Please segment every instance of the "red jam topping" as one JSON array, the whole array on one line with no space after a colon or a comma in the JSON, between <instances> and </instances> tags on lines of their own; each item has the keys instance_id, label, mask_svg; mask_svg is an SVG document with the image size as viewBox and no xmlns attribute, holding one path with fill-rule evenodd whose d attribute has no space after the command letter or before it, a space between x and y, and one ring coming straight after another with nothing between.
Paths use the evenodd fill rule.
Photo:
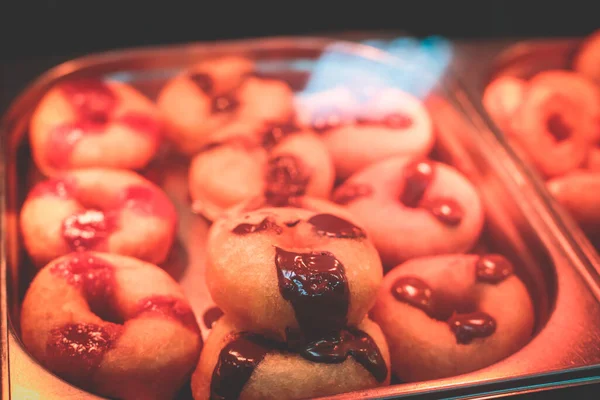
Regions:
<instances>
[{"instance_id":1,"label":"red jam topping","mask_svg":"<svg viewBox=\"0 0 600 400\"><path fill-rule=\"evenodd\" d=\"M81 289L92 311L99 316L106 318L112 315L112 297L115 287L114 269L112 265L103 259L86 253L78 253L67 258L53 265L50 269L51 273L55 274L65 279L69 283Z\"/></svg>"},{"instance_id":2,"label":"red jam topping","mask_svg":"<svg viewBox=\"0 0 600 400\"><path fill-rule=\"evenodd\" d=\"M77 251L97 249L100 245L105 243L105 241L117 227L117 216L111 212L106 213L98 210L93 210L89 209L72 215L64 219L62 225L62 235L72 250Z\"/></svg>"},{"instance_id":3,"label":"red jam topping","mask_svg":"<svg viewBox=\"0 0 600 400\"><path fill-rule=\"evenodd\" d=\"M134 312L133 319L142 315L157 315L177 321L187 328L194 332L199 332L200 330L195 317L188 303L184 300L169 296L161 296L157 295L142 299L138 304L137 310Z\"/></svg>"},{"instance_id":4,"label":"red jam topping","mask_svg":"<svg viewBox=\"0 0 600 400\"><path fill-rule=\"evenodd\" d=\"M301 332L305 338L319 338L325 335L339 332L346 324L349 301L349 289L344 266L332 253L325 251L316 251L308 253L300 253L289 251L276 247L275 265L278 277L279 288L283 298L292 304Z\"/></svg>"},{"instance_id":5,"label":"red jam topping","mask_svg":"<svg viewBox=\"0 0 600 400\"><path fill-rule=\"evenodd\" d=\"M92 384L93 375L102 362L104 355L113 348L122 331L122 326L106 323L102 325L92 324L68 324L51 331L46 345L47 359L46 357L47 366L59 376L72 383L88 389Z\"/></svg>"},{"instance_id":6,"label":"red jam topping","mask_svg":"<svg viewBox=\"0 0 600 400\"><path fill-rule=\"evenodd\" d=\"M359 198L371 196L373 192L373 187L367 184L357 183L346 183L337 189L333 197L333 201L338 204L346 205Z\"/></svg>"},{"instance_id":7,"label":"red jam topping","mask_svg":"<svg viewBox=\"0 0 600 400\"><path fill-rule=\"evenodd\" d=\"M359 119L356 121L358 125L366 126L381 125L391 129L408 129L413 125L414 121L409 115L401 113L396 113L387 115L380 120L370 119Z\"/></svg>"},{"instance_id":8,"label":"red jam topping","mask_svg":"<svg viewBox=\"0 0 600 400\"><path fill-rule=\"evenodd\" d=\"M156 216L174 221L176 220L176 212L173 205L165 194L157 188L147 185L133 185L126 188L123 192L121 198L121 207L133 210L141 214L152 216Z\"/></svg>"},{"instance_id":9,"label":"red jam topping","mask_svg":"<svg viewBox=\"0 0 600 400\"><path fill-rule=\"evenodd\" d=\"M346 220L330 214L317 214L310 218L307 222L313 225L314 229L319 235L337 238L346 238L353 239L366 237L366 233L359 227Z\"/></svg>"},{"instance_id":10,"label":"red jam topping","mask_svg":"<svg viewBox=\"0 0 600 400\"><path fill-rule=\"evenodd\" d=\"M125 125L135 133L147 135L149 137L158 142L162 134L162 125L160 121L150 115L141 113L131 112L125 114L118 118L117 122Z\"/></svg>"},{"instance_id":11,"label":"red jam topping","mask_svg":"<svg viewBox=\"0 0 600 400\"><path fill-rule=\"evenodd\" d=\"M513 266L506 258L498 254L487 254L489 255L484 255L479 258L476 264L476 276L479 281L487 283L495 284L503 281L513 273Z\"/></svg>"},{"instance_id":12,"label":"red jam topping","mask_svg":"<svg viewBox=\"0 0 600 400\"><path fill-rule=\"evenodd\" d=\"M117 97L110 87L100 80L83 78L85 79L75 79L62 83L60 87L64 95L78 115L79 119L87 123L102 125L107 123L110 115L116 107L118 101Z\"/></svg>"},{"instance_id":13,"label":"red jam topping","mask_svg":"<svg viewBox=\"0 0 600 400\"><path fill-rule=\"evenodd\" d=\"M399 198L401 203L410 208L421 208L427 210L438 220L446 225L453 226L459 225L464 216L464 211L458 202L453 199L442 197L432 198L424 200L425 194L434 178L435 172L434 165L428 161L418 161L410 164L405 168L404 175L405 182L403 191Z\"/></svg>"},{"instance_id":14,"label":"red jam topping","mask_svg":"<svg viewBox=\"0 0 600 400\"><path fill-rule=\"evenodd\" d=\"M242 235L259 232L264 232L269 231L273 232L277 234L281 234L283 230L277 223L270 218L266 217L260 223L256 224L243 223L238 225L234 228L232 232L238 235Z\"/></svg>"},{"instance_id":15,"label":"red jam topping","mask_svg":"<svg viewBox=\"0 0 600 400\"><path fill-rule=\"evenodd\" d=\"M218 307L214 306L206 310L204 314L203 315L203 320L204 324L208 329L212 329L214 325L224 314L222 310Z\"/></svg>"},{"instance_id":16,"label":"red jam topping","mask_svg":"<svg viewBox=\"0 0 600 400\"><path fill-rule=\"evenodd\" d=\"M68 178L50 178L35 185L30 192L28 197L31 198L46 196L51 196L63 199L67 199L73 197L76 190L76 184L74 179Z\"/></svg>"}]
</instances>

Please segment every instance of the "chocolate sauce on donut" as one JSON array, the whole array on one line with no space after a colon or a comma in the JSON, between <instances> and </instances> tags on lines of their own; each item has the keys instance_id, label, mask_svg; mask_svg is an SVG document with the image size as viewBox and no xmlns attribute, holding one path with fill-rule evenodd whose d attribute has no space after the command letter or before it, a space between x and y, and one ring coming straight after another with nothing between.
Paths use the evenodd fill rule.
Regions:
<instances>
[{"instance_id":1,"label":"chocolate sauce on donut","mask_svg":"<svg viewBox=\"0 0 600 400\"><path fill-rule=\"evenodd\" d=\"M326 335L339 332L346 324L349 305L349 289L344 266L332 253L325 251L315 251L307 253L300 253L286 250L276 247L275 265L277 270L279 287L282 297L292 304L302 335L308 339L320 338Z\"/></svg>"},{"instance_id":2,"label":"chocolate sauce on donut","mask_svg":"<svg viewBox=\"0 0 600 400\"><path fill-rule=\"evenodd\" d=\"M283 230L275 221L268 217L265 217L261 222L257 224L243 223L236 226L232 231L233 233L238 235L242 235L259 232L271 231L277 234L281 234Z\"/></svg>"},{"instance_id":3,"label":"chocolate sauce on donut","mask_svg":"<svg viewBox=\"0 0 600 400\"><path fill-rule=\"evenodd\" d=\"M557 142L560 142L566 140L571 136L572 130L570 126L566 124L562 116L558 113L552 113L548 118L546 122L548 132L554 137Z\"/></svg>"},{"instance_id":4,"label":"chocolate sauce on donut","mask_svg":"<svg viewBox=\"0 0 600 400\"><path fill-rule=\"evenodd\" d=\"M203 315L203 321L206 328L211 329L214 325L224 314L222 310L218 307L214 306L206 310Z\"/></svg>"},{"instance_id":5,"label":"chocolate sauce on donut","mask_svg":"<svg viewBox=\"0 0 600 400\"><path fill-rule=\"evenodd\" d=\"M319 235L340 238L346 238L353 239L366 237L365 231L359 227L346 220L331 214L317 214L310 218L307 222L313 225L315 230Z\"/></svg>"},{"instance_id":6,"label":"chocolate sauce on donut","mask_svg":"<svg viewBox=\"0 0 600 400\"><path fill-rule=\"evenodd\" d=\"M333 197L333 201L338 204L344 205L348 204L357 199L362 197L366 197L370 196L373 192L373 188L371 185L360 183L347 183L337 189Z\"/></svg>"},{"instance_id":7,"label":"chocolate sauce on donut","mask_svg":"<svg viewBox=\"0 0 600 400\"><path fill-rule=\"evenodd\" d=\"M443 197L433 198L426 200L423 199L427 190L434 179L435 171L434 164L426 160L411 163L407 165L404 171L405 182L403 191L399 198L401 203L410 208L422 208L428 211L441 222L447 225L454 226L459 225L464 216L464 211L458 202L453 199Z\"/></svg>"},{"instance_id":8,"label":"chocolate sauce on donut","mask_svg":"<svg viewBox=\"0 0 600 400\"><path fill-rule=\"evenodd\" d=\"M368 371L375 377L378 382L383 382L387 376L387 367L385 362L378 347L372 338L365 332L355 328L347 328L341 331L339 335L323 338L310 343L302 350L301 355L308 360L319 363L341 363L351 356Z\"/></svg>"},{"instance_id":9,"label":"chocolate sauce on donut","mask_svg":"<svg viewBox=\"0 0 600 400\"><path fill-rule=\"evenodd\" d=\"M75 286L81 289L91 311L103 319L116 320L113 310L112 297L114 292L115 284L114 267L108 262L101 258L92 255L88 253L81 253L71 256L56 263L50 268L50 272L63 278L70 284Z\"/></svg>"},{"instance_id":10,"label":"chocolate sauce on donut","mask_svg":"<svg viewBox=\"0 0 600 400\"><path fill-rule=\"evenodd\" d=\"M469 344L474 339L487 337L493 334L496 328L496 321L486 313L479 311L467 314L455 314L448 321L450 328L456 336L457 343L464 344Z\"/></svg>"},{"instance_id":11,"label":"chocolate sauce on donut","mask_svg":"<svg viewBox=\"0 0 600 400\"><path fill-rule=\"evenodd\" d=\"M391 292L395 299L420 309L432 318L441 321L446 321L454 334L459 344L468 344L475 338L481 338L489 336L494 333L496 326L495 320L490 316L484 312L472 310L471 304L461 304L439 292L434 292L425 282L418 278L410 276L405 276L397 279L391 288Z\"/></svg>"},{"instance_id":12,"label":"chocolate sauce on donut","mask_svg":"<svg viewBox=\"0 0 600 400\"><path fill-rule=\"evenodd\" d=\"M497 254L482 255L477 261L476 266L476 276L478 280L482 282L495 284L500 282L513 274L513 265L504 257Z\"/></svg>"},{"instance_id":13,"label":"chocolate sauce on donut","mask_svg":"<svg viewBox=\"0 0 600 400\"><path fill-rule=\"evenodd\" d=\"M198 73L193 73L189 75L189 78L199 90L208 95L212 95L214 88L214 82L212 78L209 74L197 72Z\"/></svg>"},{"instance_id":14,"label":"chocolate sauce on donut","mask_svg":"<svg viewBox=\"0 0 600 400\"><path fill-rule=\"evenodd\" d=\"M112 212L105 212L98 210L89 209L64 218L62 225L62 234L69 247L74 251L79 251L97 249L114 231L117 226L117 216Z\"/></svg>"},{"instance_id":15,"label":"chocolate sauce on donut","mask_svg":"<svg viewBox=\"0 0 600 400\"><path fill-rule=\"evenodd\" d=\"M30 192L28 197L31 198L46 196L51 196L63 199L67 199L74 196L76 189L76 184L74 179L62 178L50 178L35 185Z\"/></svg>"},{"instance_id":16,"label":"chocolate sauce on donut","mask_svg":"<svg viewBox=\"0 0 600 400\"><path fill-rule=\"evenodd\" d=\"M291 221L289 221L285 222L285 225L290 228L295 226L302 221L299 219Z\"/></svg>"},{"instance_id":17,"label":"chocolate sauce on donut","mask_svg":"<svg viewBox=\"0 0 600 400\"><path fill-rule=\"evenodd\" d=\"M212 376L210 388L210 400L237 400L255 369L265 357L277 344L257 334L244 332L237 335L235 338L225 345L219 354L219 357Z\"/></svg>"},{"instance_id":18,"label":"chocolate sauce on donut","mask_svg":"<svg viewBox=\"0 0 600 400\"><path fill-rule=\"evenodd\" d=\"M132 318L136 318L142 315L156 315L180 322L185 327L196 333L201 331L200 330L195 317L188 303L182 299L170 296L155 295L143 299L139 301L136 309L133 313Z\"/></svg>"},{"instance_id":19,"label":"chocolate sauce on donut","mask_svg":"<svg viewBox=\"0 0 600 400\"><path fill-rule=\"evenodd\" d=\"M267 170L265 176L266 181L265 194L267 204L275 206L282 204L287 204L290 197L301 196L305 194L310 178L300 160L295 156L287 154L277 156L272 158L268 161Z\"/></svg>"},{"instance_id":20,"label":"chocolate sauce on donut","mask_svg":"<svg viewBox=\"0 0 600 400\"><path fill-rule=\"evenodd\" d=\"M46 345L46 361L47 367L66 380L83 388L88 388L93 384L92 379L95 372L102 362L105 353L112 349L122 332L123 327L112 323L99 324L85 324L68 324L51 330Z\"/></svg>"}]
</instances>

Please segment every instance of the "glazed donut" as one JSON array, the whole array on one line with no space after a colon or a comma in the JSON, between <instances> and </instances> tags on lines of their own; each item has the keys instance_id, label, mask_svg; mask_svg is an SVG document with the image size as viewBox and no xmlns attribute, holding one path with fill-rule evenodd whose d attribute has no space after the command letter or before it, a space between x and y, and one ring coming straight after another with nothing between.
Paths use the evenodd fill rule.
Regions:
<instances>
[{"instance_id":1,"label":"glazed donut","mask_svg":"<svg viewBox=\"0 0 600 400\"><path fill-rule=\"evenodd\" d=\"M600 84L600 30L597 30L586 38L576 54L573 65L574 70L584 75L598 84Z\"/></svg>"},{"instance_id":2,"label":"glazed donut","mask_svg":"<svg viewBox=\"0 0 600 400\"><path fill-rule=\"evenodd\" d=\"M229 129L229 125L243 122L251 125L257 130L265 123L279 124L288 121L293 115L293 94L290 88L285 82L273 79L264 79L253 76L254 63L248 59L228 56L206 61L198 64L169 81L162 90L157 101L158 106L163 112L169 126L168 133L170 139L182 153L193 154L212 141L213 135L224 136L220 131Z\"/></svg>"},{"instance_id":3,"label":"glazed donut","mask_svg":"<svg viewBox=\"0 0 600 400\"><path fill-rule=\"evenodd\" d=\"M323 139L334 161L337 177L346 178L354 172L382 159L397 155L418 156L426 156L432 149L434 142L434 134L431 120L426 109L421 101L409 94L396 89L387 89L382 91L363 107L359 114L350 122L345 114L343 117L329 116L320 116L312 121L313 128L323 135Z\"/></svg>"},{"instance_id":4,"label":"glazed donut","mask_svg":"<svg viewBox=\"0 0 600 400\"><path fill-rule=\"evenodd\" d=\"M357 328L347 328L335 339L324 339L299 349L290 349L284 344L257 334L241 330L226 316L216 324L208 338L197 367L192 378L192 393L195 400L214 399L275 399L279 400L313 398L347 392L372 388L389 384L390 377L388 348L383 335L376 324L366 318Z\"/></svg>"},{"instance_id":5,"label":"glazed donut","mask_svg":"<svg viewBox=\"0 0 600 400\"><path fill-rule=\"evenodd\" d=\"M50 176L66 169L97 167L139 169L145 167L155 154L159 146L163 129L163 123L158 111L152 102L132 87L121 82L79 78L61 82L51 89L42 99L33 114L30 124L30 141L34 160L39 169L45 174Z\"/></svg>"},{"instance_id":6,"label":"glazed donut","mask_svg":"<svg viewBox=\"0 0 600 400\"><path fill-rule=\"evenodd\" d=\"M214 302L239 326L252 332L270 335L283 341L306 340L334 332L348 325L355 326L362 320L373 304L382 275L381 263L377 252L362 229L353 223L344 212L333 214L333 205L325 213L292 207L268 208L234 214L219 219L211 226L207 241L206 282Z\"/></svg>"},{"instance_id":7,"label":"glazed donut","mask_svg":"<svg viewBox=\"0 0 600 400\"><path fill-rule=\"evenodd\" d=\"M600 233L600 208L598 205L600 201L600 172L580 170L575 170L568 174L560 177L553 178L547 182L547 187L558 202L570 212L573 217L581 226L585 231L591 234Z\"/></svg>"},{"instance_id":8,"label":"glazed donut","mask_svg":"<svg viewBox=\"0 0 600 400\"><path fill-rule=\"evenodd\" d=\"M352 176L334 192L333 201L344 206L366 230L378 250L384 265L390 267L414 257L469 251L476 242L481 232L484 220L483 208L477 191L469 181L452 167L435 161L405 157L394 157L372 165Z\"/></svg>"},{"instance_id":9,"label":"glazed donut","mask_svg":"<svg viewBox=\"0 0 600 400\"><path fill-rule=\"evenodd\" d=\"M136 173L124 170L87 169L68 171L35 185L26 199L20 214L20 224L25 246L35 265L40 267L54 259L71 251L92 250L122 254L158 264L166 259L174 239L177 219L175 208L162 190Z\"/></svg>"},{"instance_id":10,"label":"glazed donut","mask_svg":"<svg viewBox=\"0 0 600 400\"><path fill-rule=\"evenodd\" d=\"M22 305L21 320L22 340L29 352L52 372L71 383L97 394L122 399L172 399L179 389L190 377L203 345L196 319L178 284L164 271L154 265L125 256L80 251L58 258L40 270L27 291Z\"/></svg>"},{"instance_id":11,"label":"glazed donut","mask_svg":"<svg viewBox=\"0 0 600 400\"><path fill-rule=\"evenodd\" d=\"M590 145L598 140L600 133L598 122L600 118L600 90L590 81L576 73L565 71L546 71L538 74L530 82L521 107L514 115L511 131L534 163L546 177L561 175L580 166L585 162Z\"/></svg>"},{"instance_id":12,"label":"glazed donut","mask_svg":"<svg viewBox=\"0 0 600 400\"><path fill-rule=\"evenodd\" d=\"M334 182L334 169L329 153L315 133L292 126L284 125L269 128L263 136L260 142L242 137L234 138L214 145L194 157L190 166L189 179L189 187L193 210L203 215L210 220L216 219L224 210L248 199L264 194L269 198L269 202L276 205L291 196L308 195L325 198L329 196Z\"/></svg>"},{"instance_id":13,"label":"glazed donut","mask_svg":"<svg viewBox=\"0 0 600 400\"><path fill-rule=\"evenodd\" d=\"M527 84L525 80L508 76L504 76L494 80L486 87L483 98L483 105L499 128L506 134L511 135L511 120L519 108L521 104L526 91Z\"/></svg>"},{"instance_id":14,"label":"glazed donut","mask_svg":"<svg viewBox=\"0 0 600 400\"><path fill-rule=\"evenodd\" d=\"M442 378L474 371L492 364L514 353L527 343L533 333L534 317L532 302L524 285L513 273L512 264L502 256L495 254L480 255L446 255L413 259L395 268L385 277L371 315L381 328L387 338L391 356L392 370L401 381L408 382Z\"/></svg>"}]
</instances>

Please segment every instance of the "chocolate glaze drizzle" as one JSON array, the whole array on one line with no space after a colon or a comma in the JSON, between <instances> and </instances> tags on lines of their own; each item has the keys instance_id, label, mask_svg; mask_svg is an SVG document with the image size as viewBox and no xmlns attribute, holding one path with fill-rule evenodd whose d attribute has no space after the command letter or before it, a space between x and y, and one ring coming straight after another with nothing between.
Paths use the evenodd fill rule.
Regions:
<instances>
[{"instance_id":1,"label":"chocolate glaze drizzle","mask_svg":"<svg viewBox=\"0 0 600 400\"><path fill-rule=\"evenodd\" d=\"M240 235L244 235L252 233L267 231L271 231L277 234L281 234L283 230L279 225L269 217L265 217L261 222L257 224L243 223L236 226L232 231L235 234Z\"/></svg>"},{"instance_id":2,"label":"chocolate glaze drizzle","mask_svg":"<svg viewBox=\"0 0 600 400\"><path fill-rule=\"evenodd\" d=\"M447 322L451 330L455 335L458 344L467 344L476 338L483 338L491 335L495 332L496 324L494 318L484 312L472 310L472 305L468 304L459 304L457 301L445 296L440 292L434 292L425 282L418 278L410 276L406 276L398 278L392 287L392 295L399 301L407 303L422 310L428 315L434 319Z\"/></svg>"},{"instance_id":3,"label":"chocolate glaze drizzle","mask_svg":"<svg viewBox=\"0 0 600 400\"><path fill-rule=\"evenodd\" d=\"M288 204L290 198L304 195L311 176L305 170L300 160L296 157L292 155L281 155L272 158L269 160L265 176L266 180L265 195L267 204L275 206Z\"/></svg>"},{"instance_id":4,"label":"chocolate glaze drizzle","mask_svg":"<svg viewBox=\"0 0 600 400\"><path fill-rule=\"evenodd\" d=\"M348 221L331 214L318 214L311 217L307 222L313 225L315 230L319 235L338 238L344 238L353 239L366 237L364 230Z\"/></svg>"},{"instance_id":5,"label":"chocolate glaze drizzle","mask_svg":"<svg viewBox=\"0 0 600 400\"><path fill-rule=\"evenodd\" d=\"M513 272L513 265L504 257L497 254L487 254L489 255L484 255L479 258L476 264L476 276L479 281L494 284L498 283L509 277Z\"/></svg>"},{"instance_id":6,"label":"chocolate glaze drizzle","mask_svg":"<svg viewBox=\"0 0 600 400\"><path fill-rule=\"evenodd\" d=\"M426 200L422 199L434 178L435 172L435 167L431 162L426 160L414 162L406 166L404 173L405 181L404 189L399 198L401 203L410 208L422 208L427 210L441 222L447 225L454 226L459 225L464 216L464 211L460 205L453 199L443 197L439 197Z\"/></svg>"},{"instance_id":7,"label":"chocolate glaze drizzle","mask_svg":"<svg viewBox=\"0 0 600 400\"><path fill-rule=\"evenodd\" d=\"M336 190L333 197L333 201L338 204L344 205L348 204L357 199L363 197L368 197L373 193L373 189L371 185L359 183L351 183L343 185Z\"/></svg>"},{"instance_id":8,"label":"chocolate glaze drizzle","mask_svg":"<svg viewBox=\"0 0 600 400\"><path fill-rule=\"evenodd\" d=\"M296 352L284 343L271 340L257 334L246 332L237 334L221 351L215 368L212 374L210 400L231 400L238 399L244 387L261 361L271 352ZM383 382L387 376L388 370L379 348L372 338L365 332L355 328L346 328L335 335L313 341L299 349L299 354L304 358L313 362L330 364L341 363L351 356L376 378L377 382Z\"/></svg>"},{"instance_id":9,"label":"chocolate glaze drizzle","mask_svg":"<svg viewBox=\"0 0 600 400\"><path fill-rule=\"evenodd\" d=\"M325 251L318 251L307 253L300 253L289 251L276 247L275 265L277 270L279 288L283 298L291 303L302 334L307 340L315 339L339 332L346 324L349 305L349 289L344 266L333 254Z\"/></svg>"}]
</instances>

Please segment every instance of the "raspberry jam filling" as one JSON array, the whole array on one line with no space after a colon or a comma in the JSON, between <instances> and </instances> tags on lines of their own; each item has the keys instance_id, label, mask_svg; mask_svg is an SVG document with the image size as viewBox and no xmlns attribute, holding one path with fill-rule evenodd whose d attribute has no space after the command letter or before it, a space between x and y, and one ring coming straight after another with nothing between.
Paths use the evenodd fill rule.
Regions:
<instances>
[{"instance_id":1,"label":"raspberry jam filling","mask_svg":"<svg viewBox=\"0 0 600 400\"><path fill-rule=\"evenodd\" d=\"M104 247L105 242L108 238L117 228L117 217L115 213L111 212L105 212L98 210L90 209L74 214L64 219L62 225L62 234L69 247L74 251L79 251L97 249Z\"/></svg>"},{"instance_id":2,"label":"raspberry jam filling","mask_svg":"<svg viewBox=\"0 0 600 400\"><path fill-rule=\"evenodd\" d=\"M181 299L169 296L164 296L156 295L140 300L134 313L133 314L132 318L136 318L142 316L152 315L166 318L180 322L184 326L194 332L201 332L195 317L190 307L187 302Z\"/></svg>"},{"instance_id":3,"label":"raspberry jam filling","mask_svg":"<svg viewBox=\"0 0 600 400\"><path fill-rule=\"evenodd\" d=\"M49 196L56 197L60 199L68 199L74 197L76 190L76 184L74 179L64 178L52 178L45 180L38 183L33 187L28 196L29 199L40 197Z\"/></svg>"}]
</instances>

